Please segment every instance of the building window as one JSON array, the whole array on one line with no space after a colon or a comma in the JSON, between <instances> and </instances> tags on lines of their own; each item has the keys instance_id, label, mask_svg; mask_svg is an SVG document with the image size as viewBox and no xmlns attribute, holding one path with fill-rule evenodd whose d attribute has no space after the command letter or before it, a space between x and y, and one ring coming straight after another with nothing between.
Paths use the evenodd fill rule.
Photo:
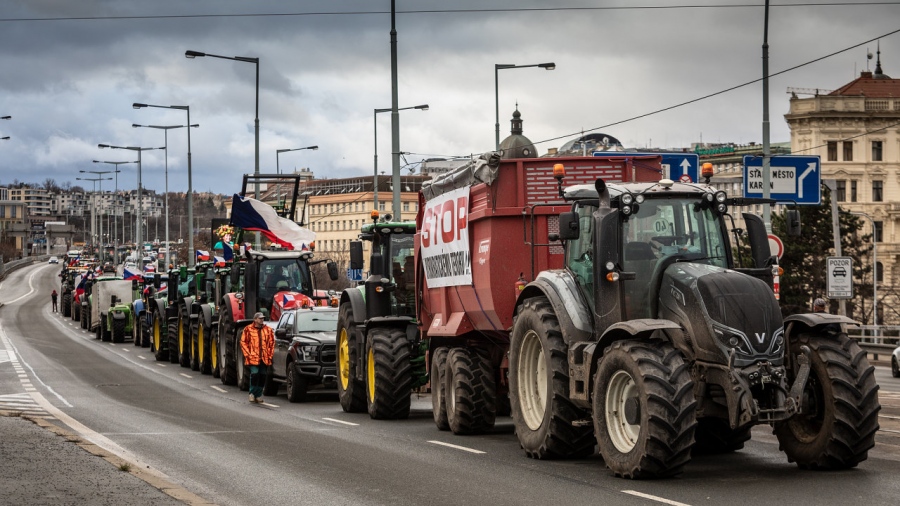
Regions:
<instances>
[{"instance_id":1,"label":"building window","mask_svg":"<svg viewBox=\"0 0 900 506\"><path fill-rule=\"evenodd\" d=\"M827 141L827 161L837 161L837 141Z\"/></svg>"},{"instance_id":2,"label":"building window","mask_svg":"<svg viewBox=\"0 0 900 506\"><path fill-rule=\"evenodd\" d=\"M843 161L853 161L853 145L852 141L843 141Z\"/></svg>"},{"instance_id":3,"label":"building window","mask_svg":"<svg viewBox=\"0 0 900 506\"><path fill-rule=\"evenodd\" d=\"M858 187L857 181L853 180L852 182L851 180L851 202L857 202L857 185Z\"/></svg>"},{"instance_id":4,"label":"building window","mask_svg":"<svg viewBox=\"0 0 900 506\"><path fill-rule=\"evenodd\" d=\"M883 145L882 141L872 141L872 161L883 161Z\"/></svg>"},{"instance_id":5,"label":"building window","mask_svg":"<svg viewBox=\"0 0 900 506\"><path fill-rule=\"evenodd\" d=\"M385 211L385 202L381 201L378 205L379 205L379 209L382 213L383 212Z\"/></svg>"},{"instance_id":6,"label":"building window","mask_svg":"<svg viewBox=\"0 0 900 506\"><path fill-rule=\"evenodd\" d=\"M877 262L876 265L876 273L875 277L877 282L881 283L884 281L883 276L883 266L882 262Z\"/></svg>"},{"instance_id":7,"label":"building window","mask_svg":"<svg viewBox=\"0 0 900 506\"><path fill-rule=\"evenodd\" d=\"M883 221L874 221L874 238L875 242L883 242Z\"/></svg>"},{"instance_id":8,"label":"building window","mask_svg":"<svg viewBox=\"0 0 900 506\"><path fill-rule=\"evenodd\" d=\"M838 202L846 202L846 180L836 180L836 191L835 200Z\"/></svg>"},{"instance_id":9,"label":"building window","mask_svg":"<svg viewBox=\"0 0 900 506\"><path fill-rule=\"evenodd\" d=\"M872 181L872 202L879 202L883 201L883 181Z\"/></svg>"},{"instance_id":10,"label":"building window","mask_svg":"<svg viewBox=\"0 0 900 506\"><path fill-rule=\"evenodd\" d=\"M403 207L403 212L409 212L410 210L410 203L408 202L403 202L402 209Z\"/></svg>"}]
</instances>

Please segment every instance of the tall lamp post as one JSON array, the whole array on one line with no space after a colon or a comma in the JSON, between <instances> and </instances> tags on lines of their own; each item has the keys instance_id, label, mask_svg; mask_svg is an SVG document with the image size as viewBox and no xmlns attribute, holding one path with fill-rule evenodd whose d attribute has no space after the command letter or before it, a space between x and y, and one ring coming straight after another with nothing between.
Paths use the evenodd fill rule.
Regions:
<instances>
[{"instance_id":1,"label":"tall lamp post","mask_svg":"<svg viewBox=\"0 0 900 506\"><path fill-rule=\"evenodd\" d=\"M185 125L160 126L158 125L145 125L133 124L132 127L137 128L143 127L145 128L160 129L164 131L165 149L165 221L165 232L166 252L165 263L167 270L170 263L170 251L171 249L169 233L168 181L168 175L167 160L168 156L167 143L167 136L168 130L174 129L185 128ZM194 128L199 127L199 124L194 124L189 127ZM193 252L189 256L194 257ZM191 243L189 247L193 247Z\"/></svg>"},{"instance_id":2,"label":"tall lamp post","mask_svg":"<svg viewBox=\"0 0 900 506\"><path fill-rule=\"evenodd\" d=\"M137 163L137 161L107 161L93 160L93 163L105 163L114 165L115 169L114 171L115 175L114 211L113 213L117 218L118 200L118 185L117 181L118 173L122 172L118 168L119 165L131 163ZM118 229L116 221L114 218L114 246L116 258L118 261ZM124 208L123 211L123 241L125 240L124 231Z\"/></svg>"},{"instance_id":3,"label":"tall lamp post","mask_svg":"<svg viewBox=\"0 0 900 506\"><path fill-rule=\"evenodd\" d=\"M7 115L8 116L4 116L0 117L0 120L11 120L12 118L11 116ZM5 137L0 137L0 140L8 140L11 138L8 136L3 136Z\"/></svg>"},{"instance_id":4,"label":"tall lamp post","mask_svg":"<svg viewBox=\"0 0 900 506\"><path fill-rule=\"evenodd\" d=\"M499 103L498 80L498 72L502 69L528 68L535 67L542 68L548 70L553 70L556 68L555 63L548 63L533 64L525 65L503 64L495 64L495 149L499 150L500 139L499 128Z\"/></svg>"},{"instance_id":5,"label":"tall lamp post","mask_svg":"<svg viewBox=\"0 0 900 506\"><path fill-rule=\"evenodd\" d=\"M873 325L875 328L875 336L881 335L878 329L877 298L877 276L878 272L877 255L877 239L878 239L875 226L875 222L872 216L867 213L859 211L843 211L844 213L863 217L868 219L872 228L873 248Z\"/></svg>"},{"instance_id":6,"label":"tall lamp post","mask_svg":"<svg viewBox=\"0 0 900 506\"><path fill-rule=\"evenodd\" d=\"M192 268L195 264L194 236L193 223L193 201L192 178L191 134L191 128L187 128L187 143L188 195L189 239L189 246L188 265ZM187 117L186 125L191 125L190 118L190 106L175 105L165 106L140 103L133 103L133 108L138 109L150 107L154 108L173 109L186 111Z\"/></svg>"},{"instance_id":7,"label":"tall lamp post","mask_svg":"<svg viewBox=\"0 0 900 506\"><path fill-rule=\"evenodd\" d=\"M137 165L137 210L136 239L135 241L137 250L143 255L142 220L142 208L143 204L142 199L141 169L142 153L144 151L166 149L163 147L132 147L116 146L105 144L98 144L98 148L123 149L137 152L138 156Z\"/></svg>"},{"instance_id":8,"label":"tall lamp post","mask_svg":"<svg viewBox=\"0 0 900 506\"><path fill-rule=\"evenodd\" d=\"M276 149L276 170L279 175L280 173L280 169L279 156L281 153L293 151L306 150L318 150L318 145L313 145L315 146L310 146L301 148L283 149Z\"/></svg>"},{"instance_id":9,"label":"tall lamp post","mask_svg":"<svg viewBox=\"0 0 900 506\"><path fill-rule=\"evenodd\" d=\"M260 58L256 57L244 57L240 56L230 57L190 50L185 51L185 57L191 59L198 57L209 57L237 61L253 63L256 67L256 98L254 126L255 130L255 170L254 174L258 176L260 172L259 161L259 65ZM254 198L259 200L259 183L257 178L255 185L255 193Z\"/></svg>"},{"instance_id":10,"label":"tall lamp post","mask_svg":"<svg viewBox=\"0 0 900 506\"><path fill-rule=\"evenodd\" d=\"M91 181L92 185L91 212L92 216L91 231L91 243L93 248L96 248L96 228L95 224L96 220L96 194L97 190L96 183L100 181L100 190L102 194L102 180L112 180L112 178L107 178L98 177L94 178L76 178L76 180Z\"/></svg>"},{"instance_id":11,"label":"tall lamp post","mask_svg":"<svg viewBox=\"0 0 900 506\"><path fill-rule=\"evenodd\" d=\"M379 202L378 199L378 166L377 143L377 114L387 112L392 112L393 108L376 108L373 113L374 125L374 174L373 181L374 209L377 210ZM429 104L416 105L418 106L406 107L397 109L398 112L404 110L415 109L424 111L429 109ZM399 208L393 210L399 222L400 211Z\"/></svg>"},{"instance_id":12,"label":"tall lamp post","mask_svg":"<svg viewBox=\"0 0 900 506\"><path fill-rule=\"evenodd\" d=\"M91 171L79 170L79 173L89 173L96 174L98 178L102 178L99 184L100 186L100 193L102 198L102 179L111 180L114 178L103 178L104 174L115 173L119 170L109 171ZM99 223L100 237L102 241L103 229L102 224L102 220L98 220ZM106 231L109 233L109 230Z\"/></svg>"}]
</instances>

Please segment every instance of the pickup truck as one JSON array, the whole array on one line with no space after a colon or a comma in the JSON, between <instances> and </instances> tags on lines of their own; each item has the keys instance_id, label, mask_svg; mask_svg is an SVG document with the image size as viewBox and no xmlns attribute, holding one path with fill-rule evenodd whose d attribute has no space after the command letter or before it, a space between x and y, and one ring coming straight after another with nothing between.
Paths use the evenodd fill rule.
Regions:
<instances>
[{"instance_id":1,"label":"pickup truck","mask_svg":"<svg viewBox=\"0 0 900 506\"><path fill-rule=\"evenodd\" d=\"M272 367L268 375L264 395L275 395L281 383L285 384L288 401L293 402L304 402L311 390L336 392L336 333L339 309L331 307L311 307L286 310L281 315L275 326L275 348Z\"/></svg>"}]
</instances>

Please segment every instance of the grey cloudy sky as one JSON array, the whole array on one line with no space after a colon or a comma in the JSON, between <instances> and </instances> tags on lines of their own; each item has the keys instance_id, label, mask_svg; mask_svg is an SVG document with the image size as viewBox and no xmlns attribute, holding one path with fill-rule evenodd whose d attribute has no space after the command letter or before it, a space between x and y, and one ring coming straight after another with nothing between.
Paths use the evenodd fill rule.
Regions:
<instances>
[{"instance_id":1,"label":"grey cloudy sky","mask_svg":"<svg viewBox=\"0 0 900 506\"><path fill-rule=\"evenodd\" d=\"M74 183L79 170L109 170L91 160L134 161L133 151L97 149L97 143L150 147L163 145L163 131L131 128L131 124L184 125L184 111L132 108L132 102L191 106L191 122L202 125L191 134L194 190L230 193L238 191L242 174L254 172L254 65L211 58L185 59L184 50L260 58L260 171L275 172L276 150L316 145L321 149L280 154L282 171L307 166L319 177L371 176L373 169L373 109L391 107L389 0L274 1L202 0L0 0L0 116L13 115L13 120L0 122L0 155L0 186L17 181ZM410 163L432 156L466 155L494 148L494 64L556 62L556 71L527 68L499 71L501 138L509 133L509 118L518 101L526 134L542 152L571 140L578 131L608 125L760 78L765 3L761 1L600 0L397 0L399 107L428 103L431 110L400 112L401 148ZM900 3L845 2L832 6L801 1L772 3L769 22L770 72L775 73L900 29ZM680 108L601 129L631 147L682 147L694 142L762 142L762 85L757 83ZM868 64L865 53L877 50L874 42L770 79L771 141L786 142L791 137L783 116L788 110L787 87L834 89L854 79ZM187 189L186 136L184 129L169 131L169 190ZM142 186L161 192L164 187L164 152L151 150L143 155ZM886 74L900 78L900 33L881 38L881 62ZM378 115L379 171L391 173L390 113ZM119 188L136 188L136 167L122 164Z\"/></svg>"}]
</instances>

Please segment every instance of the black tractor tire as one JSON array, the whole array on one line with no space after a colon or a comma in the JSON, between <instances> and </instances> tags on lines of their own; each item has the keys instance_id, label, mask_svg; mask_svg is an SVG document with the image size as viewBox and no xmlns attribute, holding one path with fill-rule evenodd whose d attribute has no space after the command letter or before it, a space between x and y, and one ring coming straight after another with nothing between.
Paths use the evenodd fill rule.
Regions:
<instances>
[{"instance_id":1,"label":"black tractor tire","mask_svg":"<svg viewBox=\"0 0 900 506\"><path fill-rule=\"evenodd\" d=\"M891 363L891 367L892 377L896 378L900 378L900 364L898 364L897 358L892 356Z\"/></svg>"},{"instance_id":2,"label":"black tractor tire","mask_svg":"<svg viewBox=\"0 0 900 506\"><path fill-rule=\"evenodd\" d=\"M178 346L179 328L179 323L177 318L167 319L167 340L168 358L170 363L179 363L179 350Z\"/></svg>"},{"instance_id":3,"label":"black tractor tire","mask_svg":"<svg viewBox=\"0 0 900 506\"><path fill-rule=\"evenodd\" d=\"M218 325L213 324L210 329L209 344L209 354L210 374L215 378L220 378L220 359L218 329Z\"/></svg>"},{"instance_id":4,"label":"black tractor tire","mask_svg":"<svg viewBox=\"0 0 900 506\"><path fill-rule=\"evenodd\" d=\"M266 376L266 380L263 389L263 395L268 396L273 396L277 395L279 389L280 383L274 379L273 374L273 367L269 366ZM292 369L291 365L288 365L288 369Z\"/></svg>"},{"instance_id":5,"label":"black tractor tire","mask_svg":"<svg viewBox=\"0 0 900 506\"><path fill-rule=\"evenodd\" d=\"M250 372L249 365L245 364L245 359L242 347L237 342L236 349L236 373L237 371L236 379L239 390L244 391L249 391L250 381Z\"/></svg>"},{"instance_id":6,"label":"black tractor tire","mask_svg":"<svg viewBox=\"0 0 900 506\"><path fill-rule=\"evenodd\" d=\"M444 431L450 430L450 426L447 418L446 391L446 386L445 382L447 358L449 349L446 347L440 347L435 350L432 356L430 375L431 392L433 416L435 424L439 430Z\"/></svg>"},{"instance_id":7,"label":"black tractor tire","mask_svg":"<svg viewBox=\"0 0 900 506\"><path fill-rule=\"evenodd\" d=\"M409 415L411 404L412 366L410 362L410 352L406 334L403 329L382 327L370 329L367 346L366 395L368 413L372 419L406 419Z\"/></svg>"},{"instance_id":8,"label":"black tractor tire","mask_svg":"<svg viewBox=\"0 0 900 506\"><path fill-rule=\"evenodd\" d=\"M751 427L732 429L726 419L706 417L699 419L695 432L695 442L692 452L694 456L704 454L708 455L730 453L742 449L745 442L751 439Z\"/></svg>"},{"instance_id":9,"label":"black tractor tire","mask_svg":"<svg viewBox=\"0 0 900 506\"><path fill-rule=\"evenodd\" d=\"M569 399L569 370L567 358L567 348L561 333L558 320L547 297L535 297L525 301L515 320L511 336L509 358L509 393L512 417L520 444L528 457L538 459L581 458L594 454L595 444L591 427L587 424L576 426L574 422L587 419L588 413L574 405ZM543 383L544 388L539 388L539 383ZM542 392L546 392L546 397L542 397Z\"/></svg>"},{"instance_id":10,"label":"black tractor tire","mask_svg":"<svg viewBox=\"0 0 900 506\"><path fill-rule=\"evenodd\" d=\"M496 416L501 417L507 417L511 415L511 406L510 399L508 393L502 394L497 394L497 403Z\"/></svg>"},{"instance_id":11,"label":"black tractor tire","mask_svg":"<svg viewBox=\"0 0 900 506\"><path fill-rule=\"evenodd\" d=\"M594 429L600 452L606 464L616 476L632 479L657 478L678 475L690 460L696 425L696 401L694 397L690 368L679 351L666 341L653 339L637 341L627 340L615 342L605 350L594 377L593 408Z\"/></svg>"},{"instance_id":12,"label":"black tractor tire","mask_svg":"<svg viewBox=\"0 0 900 506\"><path fill-rule=\"evenodd\" d=\"M783 422L776 423L773 431L789 461L805 469L845 469L854 467L868 458L868 450L875 445L875 433L879 430L878 414L880 406L874 368L867 360L865 351L845 334L834 336L801 334L791 342L790 352L794 357L801 353L800 346L808 346L810 350L810 374L803 396L803 412Z\"/></svg>"},{"instance_id":13,"label":"black tractor tire","mask_svg":"<svg viewBox=\"0 0 900 506\"><path fill-rule=\"evenodd\" d=\"M145 311L144 315L140 318L141 327L141 331L140 336L141 342L140 346L143 348L148 348L151 346L152 334L151 320L148 317L148 313Z\"/></svg>"},{"instance_id":14,"label":"black tractor tire","mask_svg":"<svg viewBox=\"0 0 900 506\"><path fill-rule=\"evenodd\" d=\"M62 295L61 307L61 312L63 317L71 317L72 303L72 298L70 293Z\"/></svg>"},{"instance_id":15,"label":"black tractor tire","mask_svg":"<svg viewBox=\"0 0 900 506\"><path fill-rule=\"evenodd\" d=\"M190 315L188 309L183 305L179 307L178 326L178 349L179 365L186 368L191 367L192 355L192 341L190 319Z\"/></svg>"},{"instance_id":16,"label":"black tractor tire","mask_svg":"<svg viewBox=\"0 0 900 506\"><path fill-rule=\"evenodd\" d=\"M72 319L76 321L82 320L81 319L81 307L79 303L74 303L72 309ZM84 328L84 326L81 327Z\"/></svg>"},{"instance_id":17,"label":"black tractor tire","mask_svg":"<svg viewBox=\"0 0 900 506\"><path fill-rule=\"evenodd\" d=\"M154 312L152 316L152 329L151 327L152 338L151 351L154 351L155 361L168 361L168 334L164 316L158 312Z\"/></svg>"},{"instance_id":18,"label":"black tractor tire","mask_svg":"<svg viewBox=\"0 0 900 506\"><path fill-rule=\"evenodd\" d=\"M220 377L221 382L226 385L237 385L236 348L235 324L230 309L226 306L220 317L217 334L218 338L219 363Z\"/></svg>"},{"instance_id":19,"label":"black tractor tire","mask_svg":"<svg viewBox=\"0 0 900 506\"><path fill-rule=\"evenodd\" d=\"M357 339L359 338L354 320L352 306L348 303L344 303L340 309L337 330L337 351L338 391L340 403L344 412L353 413L365 412L367 408L366 399L366 387L365 382L358 379L357 368L359 363Z\"/></svg>"},{"instance_id":20,"label":"black tractor tire","mask_svg":"<svg viewBox=\"0 0 900 506\"><path fill-rule=\"evenodd\" d=\"M208 327L202 322L202 314L192 325L192 331L193 349L191 369L198 371L202 374L211 374L210 345L210 333Z\"/></svg>"},{"instance_id":21,"label":"black tractor tire","mask_svg":"<svg viewBox=\"0 0 900 506\"><path fill-rule=\"evenodd\" d=\"M299 403L307 401L308 385L308 381L298 373L294 363L287 364L286 379L285 383L288 402Z\"/></svg>"},{"instance_id":22,"label":"black tractor tire","mask_svg":"<svg viewBox=\"0 0 900 506\"><path fill-rule=\"evenodd\" d=\"M132 306L133 319L132 330L132 337L134 347L140 347L142 343L142 336L144 332L144 316L136 314Z\"/></svg>"},{"instance_id":23,"label":"black tractor tire","mask_svg":"<svg viewBox=\"0 0 900 506\"><path fill-rule=\"evenodd\" d=\"M108 342L112 341L112 331L109 326L109 316L102 313L100 313L99 318L100 327L101 331L101 340L104 342Z\"/></svg>"},{"instance_id":24,"label":"black tractor tire","mask_svg":"<svg viewBox=\"0 0 900 506\"><path fill-rule=\"evenodd\" d=\"M82 329L90 330L89 329L89 319L86 314L84 318L76 318L76 320L80 322L80 325Z\"/></svg>"},{"instance_id":25,"label":"black tractor tire","mask_svg":"<svg viewBox=\"0 0 900 506\"><path fill-rule=\"evenodd\" d=\"M446 359L445 372L445 403L449 428L456 435L480 434L490 430L494 425L496 414L496 388L490 354L480 348L450 348Z\"/></svg>"},{"instance_id":26,"label":"black tractor tire","mask_svg":"<svg viewBox=\"0 0 900 506\"><path fill-rule=\"evenodd\" d=\"M117 343L124 343L125 339L125 332L127 321L124 319L113 319L112 326L112 342Z\"/></svg>"}]
</instances>

